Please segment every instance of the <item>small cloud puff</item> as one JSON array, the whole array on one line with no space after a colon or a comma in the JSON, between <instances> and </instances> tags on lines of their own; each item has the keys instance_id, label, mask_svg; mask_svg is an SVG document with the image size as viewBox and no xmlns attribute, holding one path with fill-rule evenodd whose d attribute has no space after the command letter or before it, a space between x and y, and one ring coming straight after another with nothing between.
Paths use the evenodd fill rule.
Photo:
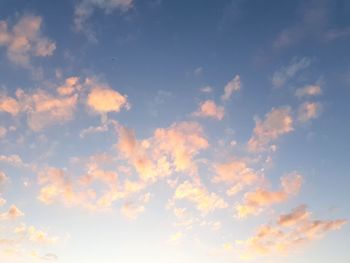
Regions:
<instances>
[{"instance_id":1,"label":"small cloud puff","mask_svg":"<svg viewBox=\"0 0 350 263\"><path fill-rule=\"evenodd\" d=\"M322 110L322 106L321 103L317 102L306 102L301 105L300 106L298 110L298 121L302 123L304 123L312 119L314 119L318 118Z\"/></svg>"},{"instance_id":2,"label":"small cloud puff","mask_svg":"<svg viewBox=\"0 0 350 263\"><path fill-rule=\"evenodd\" d=\"M200 102L199 109L195 112L192 114L195 116L204 118L206 117L213 118L218 120L222 120L223 119L225 114L224 107L216 105L214 101L210 100L207 100L201 103Z\"/></svg>"}]
</instances>

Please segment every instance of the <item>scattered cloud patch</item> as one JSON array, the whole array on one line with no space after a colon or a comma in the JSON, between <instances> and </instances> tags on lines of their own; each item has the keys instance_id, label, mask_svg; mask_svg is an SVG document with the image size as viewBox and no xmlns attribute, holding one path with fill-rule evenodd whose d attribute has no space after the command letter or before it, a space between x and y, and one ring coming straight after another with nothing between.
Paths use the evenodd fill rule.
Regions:
<instances>
[{"instance_id":1,"label":"scattered cloud patch","mask_svg":"<svg viewBox=\"0 0 350 263\"><path fill-rule=\"evenodd\" d=\"M21 66L28 67L30 63L32 57L46 57L51 56L56 48L56 43L44 36L43 36L41 31L42 25L42 19L40 16L28 15L23 15L19 20L11 29L10 26L5 20L0 21L0 47L5 46L8 59L13 63Z\"/></svg>"},{"instance_id":2,"label":"scattered cloud patch","mask_svg":"<svg viewBox=\"0 0 350 263\"><path fill-rule=\"evenodd\" d=\"M199 105L199 109L195 112L192 114L195 116L205 118L205 117L212 118L219 120L221 120L223 119L225 114L224 107L216 105L216 103L212 100L207 100L205 101L200 103Z\"/></svg>"}]
</instances>

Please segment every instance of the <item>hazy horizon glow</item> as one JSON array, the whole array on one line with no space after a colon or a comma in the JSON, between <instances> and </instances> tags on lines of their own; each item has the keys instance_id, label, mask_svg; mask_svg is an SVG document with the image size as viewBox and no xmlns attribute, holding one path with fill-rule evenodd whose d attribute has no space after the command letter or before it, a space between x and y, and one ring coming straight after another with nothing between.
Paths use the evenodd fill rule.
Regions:
<instances>
[{"instance_id":1,"label":"hazy horizon glow","mask_svg":"<svg viewBox=\"0 0 350 263\"><path fill-rule=\"evenodd\" d=\"M269 263L350 262L349 201L350 123L349 119L350 77L349 42L350 38L350 5L346 0L268 1L242 0L207 1L133 0L80 0L46 1L2 0L0 7L0 262L9 263L53 262L66 263L142 263L201 263L264 262Z\"/></svg>"}]
</instances>

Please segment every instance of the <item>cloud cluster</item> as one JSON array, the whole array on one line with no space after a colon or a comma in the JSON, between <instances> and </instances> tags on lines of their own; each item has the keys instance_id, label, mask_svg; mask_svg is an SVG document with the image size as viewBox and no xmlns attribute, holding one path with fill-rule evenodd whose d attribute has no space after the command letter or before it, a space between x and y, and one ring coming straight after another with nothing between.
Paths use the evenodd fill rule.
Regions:
<instances>
[{"instance_id":1,"label":"cloud cluster","mask_svg":"<svg viewBox=\"0 0 350 263\"><path fill-rule=\"evenodd\" d=\"M119 139L117 148L120 152L134 167L142 180L154 180L158 177L162 177L170 175L173 171L177 172L186 171L190 173L195 173L197 167L193 160L194 157L199 151L208 148L208 142L204 136L201 126L195 122L182 122L173 124L168 128L159 128L155 130L153 136L148 139L140 141L135 138L135 132L125 127L119 127Z\"/></svg>"},{"instance_id":2,"label":"cloud cluster","mask_svg":"<svg viewBox=\"0 0 350 263\"><path fill-rule=\"evenodd\" d=\"M36 132L42 131L44 128L65 123L74 119L79 103L85 104L94 112L105 115L109 112L118 112L123 108L129 109L130 106L127 99L127 96L121 95L118 91L114 90L107 84L100 82L93 78L87 78L83 81L78 77L74 76L66 79L63 84L55 85L54 89L46 89L40 88L29 91L25 91L22 89L17 89L13 98L4 94L0 95L0 112L4 112L16 117L22 114L26 114L27 123L30 129Z\"/></svg>"},{"instance_id":3,"label":"cloud cluster","mask_svg":"<svg viewBox=\"0 0 350 263\"><path fill-rule=\"evenodd\" d=\"M28 15L23 15L19 20L11 29L6 21L0 21L0 47L5 46L6 48L7 56L10 61L16 64L27 67L30 65L30 61L32 57L44 57L51 56L56 48L56 44L48 38L43 36L41 31L42 23L42 18L38 16Z\"/></svg>"},{"instance_id":4,"label":"cloud cluster","mask_svg":"<svg viewBox=\"0 0 350 263\"><path fill-rule=\"evenodd\" d=\"M213 211L217 209L223 209L228 207L228 204L220 197L217 194L208 192L203 186L196 185L189 181L185 181L176 188L174 195L174 200L183 200L181 199L187 200L195 204L196 208L200 211L205 214L209 212Z\"/></svg>"},{"instance_id":5,"label":"cloud cluster","mask_svg":"<svg viewBox=\"0 0 350 263\"><path fill-rule=\"evenodd\" d=\"M316 220L312 219L312 214L308 212L305 205L302 205L297 207L287 214L280 215L274 225L261 225L254 236L244 241L237 241L237 243L241 248L241 257L247 259L263 255L285 254L292 250L324 236L327 232L340 229L347 221L342 219L334 220Z\"/></svg>"},{"instance_id":6,"label":"cloud cluster","mask_svg":"<svg viewBox=\"0 0 350 263\"><path fill-rule=\"evenodd\" d=\"M212 181L215 183L220 183L222 182L230 186L230 189L226 193L230 196L234 195L238 192L242 190L244 186L251 185L258 182L260 177L259 173L254 170L248 166L247 162L240 160L233 160L223 163L219 163L214 165L215 175Z\"/></svg>"},{"instance_id":7,"label":"cloud cluster","mask_svg":"<svg viewBox=\"0 0 350 263\"><path fill-rule=\"evenodd\" d=\"M259 188L251 192L244 193L244 198L242 204L238 204L236 207L236 213L238 218L244 218L250 215L256 215L266 208L279 203L285 202L291 196L296 195L299 191L301 187L302 181L302 176L295 172L293 172L281 178L281 190L277 191L271 191L263 188Z\"/></svg>"}]
</instances>

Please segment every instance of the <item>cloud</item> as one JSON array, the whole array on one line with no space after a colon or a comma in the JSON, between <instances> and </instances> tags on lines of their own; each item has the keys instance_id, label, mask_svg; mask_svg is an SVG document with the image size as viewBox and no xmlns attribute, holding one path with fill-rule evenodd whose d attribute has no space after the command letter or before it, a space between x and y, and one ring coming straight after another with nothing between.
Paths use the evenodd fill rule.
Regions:
<instances>
[{"instance_id":1,"label":"cloud","mask_svg":"<svg viewBox=\"0 0 350 263\"><path fill-rule=\"evenodd\" d=\"M141 214L145 211L145 204L146 204L150 201L151 195L150 193L146 193L146 194L140 197L137 202L128 202L124 204L123 205L121 209L121 214L126 217L130 219L135 219Z\"/></svg>"},{"instance_id":2,"label":"cloud","mask_svg":"<svg viewBox=\"0 0 350 263\"><path fill-rule=\"evenodd\" d=\"M119 94L121 93L112 89L108 85L104 85L88 79L86 82L93 87L88 95L87 104L94 111L102 114L110 112L119 112L123 108L130 108L127 100L127 96Z\"/></svg>"},{"instance_id":3,"label":"cloud","mask_svg":"<svg viewBox=\"0 0 350 263\"><path fill-rule=\"evenodd\" d=\"M201 88L200 87L200 91L203 93L209 93L213 92L213 88L210 86L205 86Z\"/></svg>"},{"instance_id":4,"label":"cloud","mask_svg":"<svg viewBox=\"0 0 350 263\"><path fill-rule=\"evenodd\" d=\"M13 154L15 155L0 155L0 162L4 162L7 163L16 167L28 167L29 165L23 162L23 161L19 155ZM1 183L1 179L0 180ZM0 177L1 178L1 175Z\"/></svg>"},{"instance_id":5,"label":"cloud","mask_svg":"<svg viewBox=\"0 0 350 263\"><path fill-rule=\"evenodd\" d=\"M36 227L32 226L27 227L25 224L22 224L15 228L14 233L19 235L27 239L29 242L36 243L43 245L52 244L57 242L58 238L56 237L52 237L46 232L42 230L37 229Z\"/></svg>"},{"instance_id":6,"label":"cloud","mask_svg":"<svg viewBox=\"0 0 350 263\"><path fill-rule=\"evenodd\" d=\"M327 35L327 29L329 26L329 16L331 8L330 9L329 3L332 1L324 0L311 0L307 1L302 1L297 11L296 22L291 26L286 28L278 35L273 44L275 48L285 48L290 46L294 44L298 44L308 38L311 38L314 42L316 38L317 39L324 39Z\"/></svg>"},{"instance_id":7,"label":"cloud","mask_svg":"<svg viewBox=\"0 0 350 263\"><path fill-rule=\"evenodd\" d=\"M175 244L179 242L184 236L184 233L180 231L177 232L169 237L168 241L171 243L175 243Z\"/></svg>"},{"instance_id":8,"label":"cloud","mask_svg":"<svg viewBox=\"0 0 350 263\"><path fill-rule=\"evenodd\" d=\"M73 119L75 110L77 105L78 95L75 94L71 96L62 98L56 97L43 90L38 90L33 94L29 96L21 92L20 99L24 99L29 103L27 113L27 121L28 125L32 130L37 132L40 131L46 127L56 124L60 124L64 123Z\"/></svg>"},{"instance_id":9,"label":"cloud","mask_svg":"<svg viewBox=\"0 0 350 263\"><path fill-rule=\"evenodd\" d=\"M39 88L29 92L19 89L15 93L15 97L9 97L4 95L0 95L0 111L7 112L13 116L17 116L21 113L25 114L27 118L27 124L31 130L38 132L48 127L65 123L73 120L79 103L86 100L86 104L95 112L102 114L110 112L118 112L123 108L129 109L130 106L127 100L127 97L112 89L106 84L102 84L92 78L87 78L84 82L80 81L80 77L72 76L64 80L64 84L56 84L52 90ZM87 133L96 131L91 129L84 132ZM108 122L113 124L113 121Z\"/></svg>"},{"instance_id":10,"label":"cloud","mask_svg":"<svg viewBox=\"0 0 350 263\"><path fill-rule=\"evenodd\" d=\"M4 138L5 137L7 133L7 129L5 127L1 126L0 127L0 139Z\"/></svg>"},{"instance_id":11,"label":"cloud","mask_svg":"<svg viewBox=\"0 0 350 263\"><path fill-rule=\"evenodd\" d=\"M57 93L62 96L69 96L78 91L82 89L82 85L79 82L79 77L73 76L66 79L64 84L58 87L57 88Z\"/></svg>"},{"instance_id":12,"label":"cloud","mask_svg":"<svg viewBox=\"0 0 350 263\"><path fill-rule=\"evenodd\" d=\"M34 57L44 57L51 56L56 48L56 44L52 41L46 37L42 36L41 30L42 22L42 18L38 16L30 15L23 15L19 20L13 27L10 31L9 26L6 21L0 21L0 47L5 45L7 52L7 56L10 61L16 64L27 67L29 66L31 58Z\"/></svg>"},{"instance_id":13,"label":"cloud","mask_svg":"<svg viewBox=\"0 0 350 263\"><path fill-rule=\"evenodd\" d=\"M168 129L160 128L156 129L154 133L154 140L155 150L160 152L159 153L164 156L165 154L172 162L176 171L192 171L196 170L196 166L193 162L193 157L198 154L199 151L207 148L209 144L207 140L204 136L202 127L198 123L194 122L180 122L172 124Z\"/></svg>"},{"instance_id":14,"label":"cloud","mask_svg":"<svg viewBox=\"0 0 350 263\"><path fill-rule=\"evenodd\" d=\"M244 218L250 215L256 215L260 213L264 208L271 206L275 204L285 202L291 196L296 195L299 191L301 187L302 181L302 177L298 173L294 172L281 178L281 185L282 189L278 191L271 191L261 188L254 191L245 193L243 203L236 206L236 210L238 218Z\"/></svg>"},{"instance_id":15,"label":"cloud","mask_svg":"<svg viewBox=\"0 0 350 263\"><path fill-rule=\"evenodd\" d=\"M293 120L290 107L281 107L279 108L273 108L270 112L265 115L265 120L261 121L260 119L256 120L256 125L252 136L248 142L248 149L253 152L257 152L261 151L266 150L267 146L274 140L285 134L289 133L293 131Z\"/></svg>"},{"instance_id":16,"label":"cloud","mask_svg":"<svg viewBox=\"0 0 350 263\"><path fill-rule=\"evenodd\" d=\"M289 64L289 65L281 67L281 68L274 72L273 76L272 77L272 83L275 88L279 88L283 86L291 79L295 76L301 71L307 68L311 65L312 61L310 58L306 57L298 58L299 57L294 57Z\"/></svg>"},{"instance_id":17,"label":"cloud","mask_svg":"<svg viewBox=\"0 0 350 263\"><path fill-rule=\"evenodd\" d=\"M157 128L152 137L141 141L136 139L134 131L122 126L118 129L119 137L117 148L124 158L128 160L134 167L142 180L150 181L154 181L159 177L169 176L173 171L178 172L188 171L191 174L196 173L197 167L193 160L200 150L206 149L209 145L207 140L204 136L202 128L197 122L180 122L172 124L169 128Z\"/></svg>"},{"instance_id":18,"label":"cloud","mask_svg":"<svg viewBox=\"0 0 350 263\"><path fill-rule=\"evenodd\" d=\"M40 201L46 204L50 204L56 201L60 201L68 206L72 206L81 205L90 208L92 200L96 197L96 193L91 189L84 191L77 191L75 188L71 178L65 171L58 168L50 167L43 170L38 173L38 182L40 186L40 191L38 197Z\"/></svg>"},{"instance_id":19,"label":"cloud","mask_svg":"<svg viewBox=\"0 0 350 263\"><path fill-rule=\"evenodd\" d=\"M238 75L236 75L232 80L228 82L224 88L224 93L221 97L222 100L225 101L229 100L233 94L235 92L239 91L241 88L241 83L240 76Z\"/></svg>"},{"instance_id":20,"label":"cloud","mask_svg":"<svg viewBox=\"0 0 350 263\"><path fill-rule=\"evenodd\" d=\"M149 180L155 180L156 175L157 177L156 170L154 164L151 159L148 155L147 150L148 141L140 142L136 139L135 133L134 131L123 126L118 127L118 133L119 137L117 147L118 150L122 155L125 158L132 164L138 173L141 178L146 181Z\"/></svg>"},{"instance_id":21,"label":"cloud","mask_svg":"<svg viewBox=\"0 0 350 263\"><path fill-rule=\"evenodd\" d=\"M212 180L214 183L218 183L223 182L233 187L227 192L230 196L241 190L243 186L250 185L257 182L259 179L258 173L248 166L246 162L242 160L231 160L231 161L224 163L214 165L215 175Z\"/></svg>"},{"instance_id":22,"label":"cloud","mask_svg":"<svg viewBox=\"0 0 350 263\"><path fill-rule=\"evenodd\" d=\"M80 0L78 4L75 6L74 15L74 23L76 31L82 32L87 35L90 40L96 41L94 34L88 27L86 24L87 20L91 17L96 9L101 9L104 13L109 14L115 10L119 10L123 12L127 11L133 7L133 0Z\"/></svg>"},{"instance_id":23,"label":"cloud","mask_svg":"<svg viewBox=\"0 0 350 263\"><path fill-rule=\"evenodd\" d=\"M318 118L322 110L322 106L321 103L315 102L306 102L301 105L300 106L298 110L298 121L304 123L312 119L314 119Z\"/></svg>"},{"instance_id":24,"label":"cloud","mask_svg":"<svg viewBox=\"0 0 350 263\"><path fill-rule=\"evenodd\" d=\"M224 107L220 106L217 106L214 101L210 100L207 100L199 104L199 109L195 112L192 114L195 116L204 118L205 117L213 118L218 120L222 120L223 119L225 114Z\"/></svg>"},{"instance_id":25,"label":"cloud","mask_svg":"<svg viewBox=\"0 0 350 263\"><path fill-rule=\"evenodd\" d=\"M277 220L278 225L283 226L289 227L297 224L301 222L309 219L311 215L307 210L307 209L306 205L300 205L291 211L291 213L287 214L283 214L279 216L278 221Z\"/></svg>"},{"instance_id":26,"label":"cloud","mask_svg":"<svg viewBox=\"0 0 350 263\"><path fill-rule=\"evenodd\" d=\"M285 254L296 248L309 243L314 240L322 237L330 231L339 230L347 221L342 219L334 220L313 220L311 217L311 213L307 211L305 205L301 205L291 211L291 213L279 216L276 224L272 225L263 225L258 228L256 234L247 240L235 242L241 247L240 254L242 258L249 259L255 258L258 256L265 256L279 254Z\"/></svg>"},{"instance_id":27,"label":"cloud","mask_svg":"<svg viewBox=\"0 0 350 263\"><path fill-rule=\"evenodd\" d=\"M1 213L0 216L0 220L15 220L19 218L20 217L24 216L24 214L17 206L13 205L12 205L7 212Z\"/></svg>"},{"instance_id":28,"label":"cloud","mask_svg":"<svg viewBox=\"0 0 350 263\"><path fill-rule=\"evenodd\" d=\"M12 116L16 116L20 111L20 106L16 99L9 97L1 95L0 96L0 111L8 113L12 115Z\"/></svg>"},{"instance_id":29,"label":"cloud","mask_svg":"<svg viewBox=\"0 0 350 263\"><path fill-rule=\"evenodd\" d=\"M203 73L203 68L201 67L197 67L194 71L194 75L197 76L201 76Z\"/></svg>"},{"instance_id":30,"label":"cloud","mask_svg":"<svg viewBox=\"0 0 350 263\"><path fill-rule=\"evenodd\" d=\"M228 204L221 198L217 194L213 193L209 193L203 186L195 185L189 181L185 181L176 188L173 198L175 200L180 200L184 199L189 201L195 204L198 210L205 214L218 209L223 209L228 207Z\"/></svg>"},{"instance_id":31,"label":"cloud","mask_svg":"<svg viewBox=\"0 0 350 263\"><path fill-rule=\"evenodd\" d=\"M322 90L320 86L318 85L309 85L302 88L298 88L295 93L296 96L300 98L303 97L313 96L317 96L322 94Z\"/></svg>"},{"instance_id":32,"label":"cloud","mask_svg":"<svg viewBox=\"0 0 350 263\"><path fill-rule=\"evenodd\" d=\"M49 126L60 124L62 124L73 119L78 102L78 91L69 94L63 94L60 86L57 90L59 94L55 94L43 89L36 89L31 92L26 92L19 88L15 93L15 98L4 96L0 97L0 110L8 113L13 116L17 116L21 113L25 113L27 118L27 123L30 129L36 132L40 131ZM66 84L73 80L70 78L66 80ZM60 96L60 94L64 95Z\"/></svg>"},{"instance_id":33,"label":"cloud","mask_svg":"<svg viewBox=\"0 0 350 263\"><path fill-rule=\"evenodd\" d=\"M4 185L8 180L9 179L5 173L0 170L0 187L3 187Z\"/></svg>"}]
</instances>

